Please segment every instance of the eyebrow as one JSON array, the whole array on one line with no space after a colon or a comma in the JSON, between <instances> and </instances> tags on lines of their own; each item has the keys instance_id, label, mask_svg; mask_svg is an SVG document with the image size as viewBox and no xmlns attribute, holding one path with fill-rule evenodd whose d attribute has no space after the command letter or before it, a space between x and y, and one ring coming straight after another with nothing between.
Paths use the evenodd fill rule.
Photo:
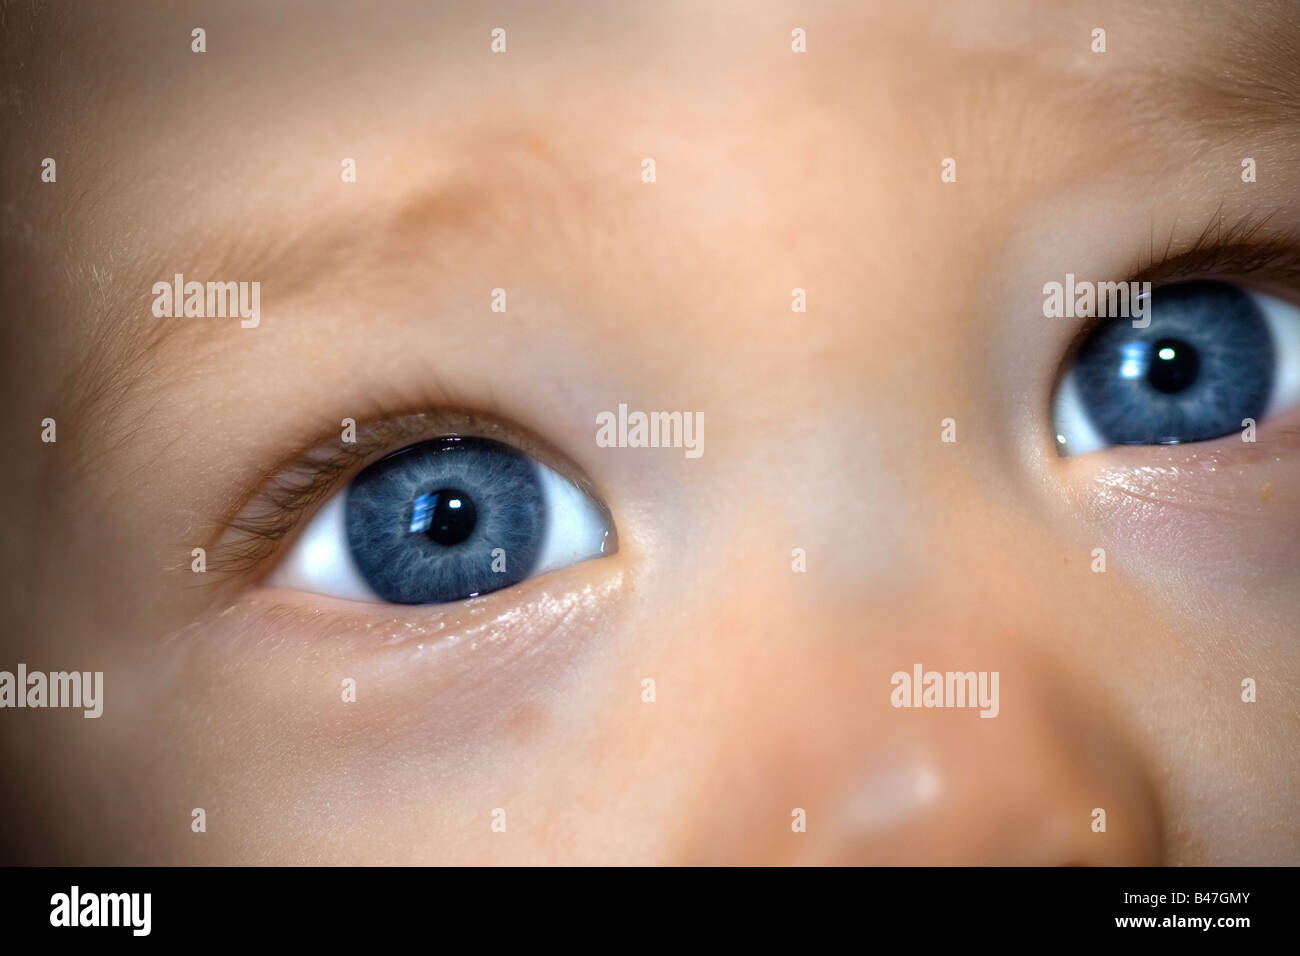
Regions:
<instances>
[{"instance_id":1,"label":"eyebrow","mask_svg":"<svg viewBox=\"0 0 1300 956\"><path fill-rule=\"evenodd\" d=\"M257 232L216 242L196 223L188 250L152 250L141 263L126 262L117 275L90 265L97 301L103 304L90 327L82 358L69 371L61 393L68 396L74 415L93 411L109 417L141 383L182 353L192 364L249 344L258 329L240 329L239 319L157 318L152 312L154 282L171 282L179 271L187 282L261 282L262 325L281 308L336 288L379 288L389 281L410 286L413 268L433 272L449 270L465 249L530 240L544 246L595 240L590 219L585 229L574 229L572 221L593 205L594 199L536 135L523 132L469 134L456 162L423 171L402 195L374 205L358 216L331 209L294 225L292 232L258 223L254 209L245 218ZM330 320L326 305L320 321Z\"/></svg>"},{"instance_id":2,"label":"eyebrow","mask_svg":"<svg viewBox=\"0 0 1300 956\"><path fill-rule=\"evenodd\" d=\"M455 164L433 169L398 202L389 201L357 218L327 217L290 233L258 227L255 234L204 247L209 237L198 230L190 253L156 249L146 269L124 266L121 273L130 288L92 264L80 268L90 274L106 308L91 328L83 359L74 369L62 394L74 396L75 407L111 410L143 377L160 368L177 348L199 361L205 350L235 347L242 330L230 329L231 335L210 335L212 320L156 319L149 313L152 283L171 279L180 263L187 281L263 281L263 312L313 291L322 273L339 286L353 278L371 285L403 270L413 255L436 256L475 241L503 241L537 233L539 241L593 241L603 214L591 189L584 189L580 171L558 162L535 132L465 130L454 143L443 144L448 154L461 153ZM1243 22L1243 28L1215 38L1213 49L1192 44L1175 66L1147 62L1138 75L1120 69L1082 80L1054 68L1051 75L1064 93L1076 92L1084 121L1119 101L1132 109L1135 91L1143 100L1136 107L1150 127L1134 137L1133 147L1140 149L1152 129L1215 136L1291 132L1300 126L1300 26L1283 2L1233 14ZM1024 101L1023 85L1040 64L1013 56L989 62L988 87L974 90L976 104L990 96L1023 125L1060 106L1058 99ZM1180 6L1141 12L1146 19L1128 32L1155 35L1169 29Z\"/></svg>"},{"instance_id":3,"label":"eyebrow","mask_svg":"<svg viewBox=\"0 0 1300 956\"><path fill-rule=\"evenodd\" d=\"M1186 0L1169 0L1147 6L1129 5L1119 14L1071 19L1069 41L1063 39L1061 25L1049 11L1031 8L1036 30L1045 31L1051 42L1030 43L1037 34L987 35L943 62L951 69L944 96L966 96L983 109L964 111L979 116L993 106L1003 113L1037 123L1068 110L1083 129L1117 115L1124 118L1117 131L1148 147L1154 135L1186 141L1200 136L1207 141L1270 137L1269 146L1291 146L1300 127L1300 20L1293 0L1262 0L1239 7L1229 2L1192 4ZM1087 24L1107 29L1108 52L1097 54L1089 49Z\"/></svg>"},{"instance_id":4,"label":"eyebrow","mask_svg":"<svg viewBox=\"0 0 1300 956\"><path fill-rule=\"evenodd\" d=\"M1180 119L1190 126L1230 136L1276 134L1286 137L1273 145L1293 145L1300 130L1300 19L1291 0L1223 8L1234 19L1214 35L1212 44L1195 44L1182 69L1153 63L1149 73L1153 86L1179 108Z\"/></svg>"}]
</instances>

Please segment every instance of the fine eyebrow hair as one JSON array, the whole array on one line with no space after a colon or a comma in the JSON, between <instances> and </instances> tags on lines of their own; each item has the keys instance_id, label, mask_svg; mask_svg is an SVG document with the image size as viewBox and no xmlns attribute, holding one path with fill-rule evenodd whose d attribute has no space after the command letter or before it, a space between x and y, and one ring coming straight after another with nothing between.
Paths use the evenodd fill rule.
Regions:
<instances>
[{"instance_id":1,"label":"fine eyebrow hair","mask_svg":"<svg viewBox=\"0 0 1300 956\"><path fill-rule=\"evenodd\" d=\"M1231 21L1217 24L1203 18L1203 24L1213 37L1213 47L1198 46L1190 51L1193 62L1179 66L1164 63L1159 57L1149 66L1153 89L1168 96L1188 125L1233 136L1266 134L1276 137L1275 145L1293 144L1300 133L1300 6L1289 0L1228 5L1223 12ZM1180 3L1176 9L1192 25L1201 9Z\"/></svg>"},{"instance_id":2,"label":"fine eyebrow hair","mask_svg":"<svg viewBox=\"0 0 1300 956\"><path fill-rule=\"evenodd\" d=\"M153 284L182 273L186 281L260 281L262 288L262 322L280 306L342 288L376 288L391 279L408 286L416 269L436 274L453 266L466 248L504 248L525 238L550 249L595 243L599 220L590 210L597 199L579 183L580 171L560 163L537 136L521 131L480 131L460 143L447 144L458 162L420 173L398 199L375 204L361 216L326 208L289 225L258 223L256 209L248 213L249 229L214 239L199 226L186 249L144 250L114 273L81 266L97 297L82 360L71 368L61 393L70 396L73 416L93 412L111 417L143 379L163 370L179 355L196 364L221 351L255 345L259 329L240 329L239 320L158 318L152 314ZM329 321L329 306L324 303L320 320Z\"/></svg>"},{"instance_id":3,"label":"fine eyebrow hair","mask_svg":"<svg viewBox=\"0 0 1300 956\"><path fill-rule=\"evenodd\" d=\"M203 321L154 319L150 311L152 284L182 271L188 281L263 281L264 312L298 295L311 293L323 274L334 285L349 287L349 279L373 283L399 270L415 255L443 254L470 241L486 243L538 232L539 244L558 240L592 249L593 235L612 214L581 178L581 170L556 161L527 132L470 130L444 148L453 153L463 148L462 166L440 171L413 187L400 204L379 206L362 218L294 224L294 230L259 228L218 238L197 233L189 250L165 249L111 273L92 263L78 267L102 295L103 315L91 327L84 353L62 393L75 396L75 409L117 405L141 377L166 366L174 351L196 359L204 350L228 348L253 331L215 337ZM1130 112L1144 128L1131 144L1140 149L1147 136L1176 132L1180 138L1274 134L1292 131L1300 121L1300 28L1291 7L1278 2L1231 13L1240 29L1215 34L1216 47L1184 56L1150 58L1136 75L1126 68L1109 70L1078 85L1086 88L1085 118L1098 113L1123 93ZM984 61L991 74L973 99L1019 111L1025 94L1007 88L1028 82L1036 71L1028 61L1004 60L1005 73L997 73L997 57ZM1174 23L1170 9L1192 15L1181 6L1142 13L1148 19L1126 32L1157 37ZM1055 99L1038 103L1026 120L1061 105ZM1056 71L1059 88L1068 90L1073 79ZM1045 67L1041 57L1030 57L1034 67Z\"/></svg>"},{"instance_id":4,"label":"fine eyebrow hair","mask_svg":"<svg viewBox=\"0 0 1300 956\"><path fill-rule=\"evenodd\" d=\"M1247 137L1250 148L1291 146L1300 132L1300 5L1293 0L1257 0L1240 4L1225 0L1157 0L1148 4L1125 4L1123 12L1082 16L1051 4L1028 4L1023 10L1022 30L1001 26L953 52L926 75L947 77L943 95L966 107L957 111L973 123L994 112L1003 131L1028 144L1042 138L1034 132L1067 114L1081 130L1098 130L1122 117L1106 134L1141 152L1166 138L1191 147ZM1107 52L1090 52L1089 31L1096 26L1107 30Z\"/></svg>"}]
</instances>

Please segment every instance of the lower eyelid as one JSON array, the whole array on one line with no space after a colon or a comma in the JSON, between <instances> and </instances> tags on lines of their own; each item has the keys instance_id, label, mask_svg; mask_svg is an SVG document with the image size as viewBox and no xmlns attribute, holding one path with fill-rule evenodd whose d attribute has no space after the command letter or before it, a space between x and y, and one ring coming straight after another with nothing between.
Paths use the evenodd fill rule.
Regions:
<instances>
[{"instance_id":1,"label":"lower eyelid","mask_svg":"<svg viewBox=\"0 0 1300 956\"><path fill-rule=\"evenodd\" d=\"M1090 455L1061 461L1066 485L1093 514L1128 510L1134 519L1175 510L1236 519L1294 511L1300 483L1300 414L1294 413L1275 421L1258 423L1255 443L1243 441L1239 432L1211 442L1161 446L1116 446Z\"/></svg>"},{"instance_id":2,"label":"lower eyelid","mask_svg":"<svg viewBox=\"0 0 1300 956\"><path fill-rule=\"evenodd\" d=\"M446 609L363 604L275 589L257 590L200 625L202 636L187 643L195 685L221 701L221 712L246 714L276 727L277 741L310 741L312 746L339 747L340 735L321 734L321 728L341 725L370 734L368 747L377 759L400 757L403 750L458 746L486 741L517 708L533 703L543 707L561 691L559 678L601 649L603 636L617 632L617 620L629 605L631 573L616 557L579 566ZM340 708L341 681L353 679L361 724ZM289 692L294 706L284 706Z\"/></svg>"},{"instance_id":3,"label":"lower eyelid","mask_svg":"<svg viewBox=\"0 0 1300 956\"><path fill-rule=\"evenodd\" d=\"M521 625L556 627L581 604L618 585L619 581L566 589L561 585L545 587L546 582L531 579L508 589L464 601L438 605L402 605L352 601L298 590L270 588L257 592L238 610L244 613L264 614L275 620L274 629L284 628L310 640L313 645L328 646L344 653L372 651L377 648L406 651L417 657L427 654L443 655L463 644L473 650L519 636L512 632Z\"/></svg>"},{"instance_id":4,"label":"lower eyelid","mask_svg":"<svg viewBox=\"0 0 1300 956\"><path fill-rule=\"evenodd\" d=\"M1082 556L1104 550L1107 570L1120 576L1145 581L1150 592L1166 602L1171 619L1182 616L1186 626L1196 626L1196 610L1207 601L1236 601L1246 595L1289 594L1300 569L1300 554L1293 545L1300 536L1300 430L1293 412L1288 422L1261 423L1255 443L1242 442L1240 434L1204 443L1169 446L1119 446L1070 459L1058 459L1057 477L1069 507L1065 537ZM1098 577L1098 586L1109 587L1104 575Z\"/></svg>"}]
</instances>

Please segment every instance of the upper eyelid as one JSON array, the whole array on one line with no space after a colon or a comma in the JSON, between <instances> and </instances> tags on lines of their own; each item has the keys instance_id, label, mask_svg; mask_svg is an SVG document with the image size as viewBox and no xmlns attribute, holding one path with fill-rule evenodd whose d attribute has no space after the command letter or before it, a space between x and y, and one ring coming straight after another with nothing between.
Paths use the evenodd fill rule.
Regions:
<instances>
[{"instance_id":1,"label":"upper eyelid","mask_svg":"<svg viewBox=\"0 0 1300 956\"><path fill-rule=\"evenodd\" d=\"M284 463L242 503L236 514L223 523L209 547L214 569L232 573L248 572L264 564L280 547L280 542L302 524L308 513L339 490L346 481L372 463L413 443L445 435L460 434L494 439L515 448L552 469L593 499L608 518L609 508L589 478L570 459L543 438L496 415L461 407L454 407L385 415L356 422L356 443L343 443L341 423L334 438L321 440Z\"/></svg>"},{"instance_id":2,"label":"upper eyelid","mask_svg":"<svg viewBox=\"0 0 1300 956\"><path fill-rule=\"evenodd\" d=\"M1129 281L1152 283L1153 291L1161 286L1198 279L1226 282L1256 279L1273 280L1282 283L1300 279L1300 229L1283 231L1275 234L1263 234L1276 213L1260 216L1247 214L1224 226L1221 209L1195 240L1180 249L1173 245L1172 235L1163 252L1156 254L1154 243L1149 253L1134 263L1128 271ZM1083 342L1107 319L1103 316L1092 316L1083 321L1070 340L1052 382L1051 395L1055 393L1071 360Z\"/></svg>"},{"instance_id":3,"label":"upper eyelid","mask_svg":"<svg viewBox=\"0 0 1300 956\"><path fill-rule=\"evenodd\" d=\"M1240 245L1207 250L1199 250L1175 256L1137 274L1137 281L1150 281L1154 288L1188 280L1201 279L1222 281L1247 280L1258 278L1286 283L1300 279L1300 233L1288 246L1281 242L1264 245Z\"/></svg>"}]
</instances>

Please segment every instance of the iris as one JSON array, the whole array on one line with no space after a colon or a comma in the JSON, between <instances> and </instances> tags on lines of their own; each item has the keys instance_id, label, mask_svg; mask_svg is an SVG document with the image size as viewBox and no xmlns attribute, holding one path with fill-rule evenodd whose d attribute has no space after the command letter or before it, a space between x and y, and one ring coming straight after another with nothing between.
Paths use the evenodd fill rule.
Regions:
<instances>
[{"instance_id":1,"label":"iris","mask_svg":"<svg viewBox=\"0 0 1300 956\"><path fill-rule=\"evenodd\" d=\"M1196 442L1220 437L1240 429L1244 418L1263 418L1274 387L1275 345L1266 317L1253 298L1240 288L1221 282L1197 281L1160 288L1153 293L1151 319L1147 328L1135 328L1128 319L1114 319L1096 329L1081 346L1070 371L1084 415L1104 440L1111 444L1146 444Z\"/></svg>"},{"instance_id":2,"label":"iris","mask_svg":"<svg viewBox=\"0 0 1300 956\"><path fill-rule=\"evenodd\" d=\"M366 584L383 600L416 605L453 601L513 585L529 576L538 560L547 532L546 498L536 462L509 446L481 437L446 436L402 449L374 463L358 475L346 493L345 522L348 550Z\"/></svg>"}]
</instances>

